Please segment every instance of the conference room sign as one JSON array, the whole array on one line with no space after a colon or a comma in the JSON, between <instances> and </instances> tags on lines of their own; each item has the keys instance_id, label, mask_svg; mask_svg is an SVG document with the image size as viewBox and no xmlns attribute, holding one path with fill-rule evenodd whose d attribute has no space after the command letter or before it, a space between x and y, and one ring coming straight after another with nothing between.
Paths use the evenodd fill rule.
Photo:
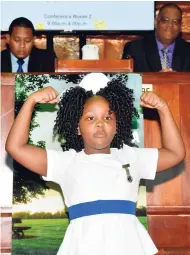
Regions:
<instances>
[{"instance_id":1,"label":"conference room sign","mask_svg":"<svg viewBox=\"0 0 190 255\"><path fill-rule=\"evenodd\" d=\"M36 30L62 30L66 31L89 30L129 30L153 30L154 26L153 22L154 18L154 1L148 1L143 2L137 1L110 1L39 1L2 1L2 18L1 31L7 31L9 26L13 19L20 17L25 17L32 21ZM14 9L14 12L9 11ZM145 12L141 10L147 10Z\"/></svg>"}]
</instances>

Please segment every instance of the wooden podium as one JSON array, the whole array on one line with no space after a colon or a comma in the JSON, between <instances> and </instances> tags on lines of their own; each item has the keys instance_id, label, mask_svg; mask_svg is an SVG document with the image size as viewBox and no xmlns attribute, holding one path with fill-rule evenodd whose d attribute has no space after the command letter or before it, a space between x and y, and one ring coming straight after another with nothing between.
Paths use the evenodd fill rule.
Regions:
<instances>
[{"instance_id":1,"label":"wooden podium","mask_svg":"<svg viewBox=\"0 0 190 255\"><path fill-rule=\"evenodd\" d=\"M171 169L158 173L155 180L147 183L147 202L148 230L155 243L159 250L159 255L190 255L190 73L142 73L143 83L149 84L153 84L153 90L165 99L168 103L183 137L186 148L186 160L179 165ZM2 110L1 117L3 129L2 130L2 142L1 147L4 153L4 143L7 135L12 123L14 114L14 74L2 74ZM112 62L110 67L108 60L97 70L98 63L96 62L93 67L93 61L71 60L71 62L67 61L67 65L61 71L65 70L66 73L83 72L92 72L96 71L107 72L126 72L126 62L122 60L117 63L114 70ZM147 112L144 119L145 129L145 147L161 147L160 131L158 121L156 120L157 116L153 116ZM11 251L11 238L10 234L11 224L10 218L11 212L1 213L2 219L7 219L7 224L3 226L3 230L1 244L2 245L1 252L8 253Z\"/></svg>"},{"instance_id":2,"label":"wooden podium","mask_svg":"<svg viewBox=\"0 0 190 255\"><path fill-rule=\"evenodd\" d=\"M130 59L122 60L74 60L58 60L55 65L56 67L56 72L66 72L70 73L77 72L92 72L90 71L97 72L102 72L102 70L106 71L107 72L115 72L113 73L120 72L133 72L133 60L131 57Z\"/></svg>"}]
</instances>

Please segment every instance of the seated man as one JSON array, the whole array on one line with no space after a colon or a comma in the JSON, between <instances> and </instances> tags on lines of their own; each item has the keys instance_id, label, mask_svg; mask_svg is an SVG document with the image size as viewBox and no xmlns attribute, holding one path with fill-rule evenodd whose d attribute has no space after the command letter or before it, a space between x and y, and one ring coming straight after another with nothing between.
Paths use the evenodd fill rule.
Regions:
<instances>
[{"instance_id":1,"label":"seated man","mask_svg":"<svg viewBox=\"0 0 190 255\"><path fill-rule=\"evenodd\" d=\"M147 36L143 39L133 41L125 45L123 53L123 59L128 58L130 55L134 60L134 72L156 72L160 71L164 72L173 71L190 71L190 43L187 42L180 37L181 26L182 18L182 11L177 5L168 3L161 7L157 17L155 19L155 32Z\"/></svg>"},{"instance_id":2,"label":"seated man","mask_svg":"<svg viewBox=\"0 0 190 255\"><path fill-rule=\"evenodd\" d=\"M35 37L34 38L35 31L33 25L30 20L23 17L21 17L12 21L12 22L9 28L8 43L8 47L1 52L1 72L55 72L54 62L56 57L54 51L50 52L46 50L37 49L34 45L34 41Z\"/></svg>"}]
</instances>

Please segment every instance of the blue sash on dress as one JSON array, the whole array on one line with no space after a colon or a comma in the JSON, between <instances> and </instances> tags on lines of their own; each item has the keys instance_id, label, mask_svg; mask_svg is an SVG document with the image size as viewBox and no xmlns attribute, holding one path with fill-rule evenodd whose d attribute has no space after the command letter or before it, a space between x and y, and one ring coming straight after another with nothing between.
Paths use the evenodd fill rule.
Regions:
<instances>
[{"instance_id":1,"label":"blue sash on dress","mask_svg":"<svg viewBox=\"0 0 190 255\"><path fill-rule=\"evenodd\" d=\"M70 220L76 219L82 217L99 214L113 213L128 214L136 215L136 206L135 202L126 200L96 200L98 201L94 201L77 204L72 206L68 208L69 216Z\"/></svg>"}]
</instances>

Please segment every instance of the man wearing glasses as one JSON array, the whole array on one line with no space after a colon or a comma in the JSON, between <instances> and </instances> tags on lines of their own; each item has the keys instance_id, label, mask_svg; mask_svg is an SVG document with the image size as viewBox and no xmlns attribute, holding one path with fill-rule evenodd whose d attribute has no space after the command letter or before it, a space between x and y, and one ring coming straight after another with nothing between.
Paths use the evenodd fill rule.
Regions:
<instances>
[{"instance_id":1,"label":"man wearing glasses","mask_svg":"<svg viewBox=\"0 0 190 255\"><path fill-rule=\"evenodd\" d=\"M133 41L125 45L122 58L125 59L131 56L134 60L134 72L159 72L186 71L190 71L190 43L187 42L180 37L182 18L182 10L175 4L169 3L160 8L159 12L154 22L155 28L155 32L150 34L142 39Z\"/></svg>"}]
</instances>

